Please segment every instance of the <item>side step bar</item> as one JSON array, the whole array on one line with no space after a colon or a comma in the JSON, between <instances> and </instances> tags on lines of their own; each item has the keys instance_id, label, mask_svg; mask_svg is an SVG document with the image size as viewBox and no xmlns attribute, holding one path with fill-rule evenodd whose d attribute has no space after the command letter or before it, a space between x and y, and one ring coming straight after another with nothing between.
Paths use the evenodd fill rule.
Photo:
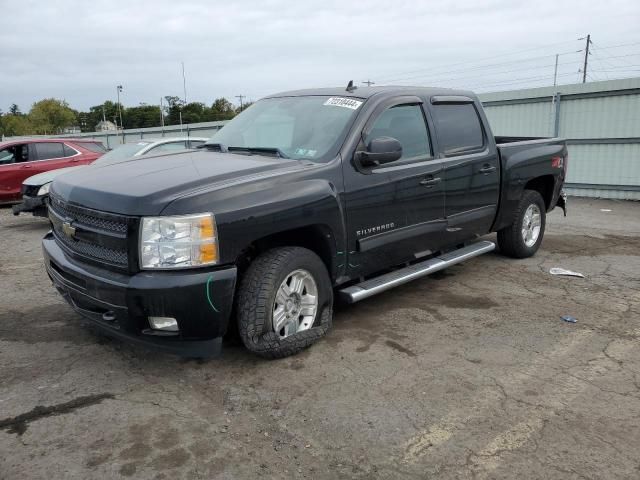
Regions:
<instances>
[{"instance_id":1,"label":"side step bar","mask_svg":"<svg viewBox=\"0 0 640 480\"><path fill-rule=\"evenodd\" d=\"M462 248L455 250L416 264L393 271L352 286L339 290L341 297L349 303L354 303L382 292L409 282L413 280L433 273L469 259L495 250L495 243L488 241L481 241Z\"/></svg>"}]
</instances>

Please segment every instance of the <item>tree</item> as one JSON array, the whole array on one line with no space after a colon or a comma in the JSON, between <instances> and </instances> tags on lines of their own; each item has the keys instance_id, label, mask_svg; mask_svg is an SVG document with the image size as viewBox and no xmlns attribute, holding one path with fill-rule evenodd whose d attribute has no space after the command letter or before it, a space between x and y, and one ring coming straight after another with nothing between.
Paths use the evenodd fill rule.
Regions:
<instances>
[{"instance_id":1,"label":"tree","mask_svg":"<svg viewBox=\"0 0 640 480\"><path fill-rule=\"evenodd\" d=\"M89 112L82 112L78 115L84 116L84 126L82 121L80 124L83 132L85 131L90 132L95 131L97 124L104 119L103 118L119 125L118 103L108 100L101 104L90 107ZM123 120L126 124L125 108L121 106L123 114Z\"/></svg>"},{"instance_id":2,"label":"tree","mask_svg":"<svg viewBox=\"0 0 640 480\"><path fill-rule=\"evenodd\" d=\"M27 116L23 115L19 115L5 114L0 117L0 135L9 136L19 136L28 135L33 133L33 128Z\"/></svg>"},{"instance_id":3,"label":"tree","mask_svg":"<svg viewBox=\"0 0 640 480\"><path fill-rule=\"evenodd\" d=\"M35 132L39 134L50 134L61 133L63 129L73 125L76 120L76 115L66 102L51 98L34 103L28 115L31 123Z\"/></svg>"},{"instance_id":4,"label":"tree","mask_svg":"<svg viewBox=\"0 0 640 480\"><path fill-rule=\"evenodd\" d=\"M125 128L144 128L157 126L161 123L159 106L142 104L137 107L131 107L126 109L126 115L123 119Z\"/></svg>"},{"instance_id":5,"label":"tree","mask_svg":"<svg viewBox=\"0 0 640 480\"><path fill-rule=\"evenodd\" d=\"M236 112L235 108L231 102L225 98L217 98L213 103L211 107L210 112L209 120L221 120L230 119L234 117Z\"/></svg>"},{"instance_id":6,"label":"tree","mask_svg":"<svg viewBox=\"0 0 640 480\"><path fill-rule=\"evenodd\" d=\"M12 115L22 115L17 104L14 103L10 106L9 113Z\"/></svg>"},{"instance_id":7,"label":"tree","mask_svg":"<svg viewBox=\"0 0 640 480\"><path fill-rule=\"evenodd\" d=\"M177 96L164 96L167 104L168 119L168 124L174 124L172 125L180 124L181 109L184 105L184 101Z\"/></svg>"},{"instance_id":8,"label":"tree","mask_svg":"<svg viewBox=\"0 0 640 480\"><path fill-rule=\"evenodd\" d=\"M191 123L197 123L207 121L208 110L204 103L196 102L192 102L187 104L182 107L182 119L184 124Z\"/></svg>"}]
</instances>

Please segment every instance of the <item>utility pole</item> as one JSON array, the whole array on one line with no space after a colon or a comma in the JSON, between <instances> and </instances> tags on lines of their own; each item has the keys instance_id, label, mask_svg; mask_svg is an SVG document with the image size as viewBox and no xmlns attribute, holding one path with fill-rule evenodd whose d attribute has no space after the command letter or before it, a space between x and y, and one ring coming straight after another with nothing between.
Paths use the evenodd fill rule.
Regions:
<instances>
[{"instance_id":1,"label":"utility pole","mask_svg":"<svg viewBox=\"0 0 640 480\"><path fill-rule=\"evenodd\" d=\"M586 83L587 71L588 62L589 50L590 44L591 46L590 34L588 34L586 38L586 42L584 61L583 70L582 69L583 76L582 83ZM578 39L581 40L585 39L585 37L581 38Z\"/></svg>"},{"instance_id":2,"label":"utility pole","mask_svg":"<svg viewBox=\"0 0 640 480\"><path fill-rule=\"evenodd\" d=\"M363 81L362 83L367 85L367 87L371 87L370 86L375 84L375 82L368 80L367 81Z\"/></svg>"},{"instance_id":3,"label":"utility pole","mask_svg":"<svg viewBox=\"0 0 640 480\"><path fill-rule=\"evenodd\" d=\"M163 104L163 99L161 96L160 101L160 112L161 126L164 130L164 123Z\"/></svg>"},{"instance_id":4,"label":"utility pole","mask_svg":"<svg viewBox=\"0 0 640 480\"><path fill-rule=\"evenodd\" d=\"M119 114L121 131L122 138L122 142L124 145L124 128L123 124L121 107L120 102L120 94L123 90L123 86L121 85L117 85L117 92L118 110Z\"/></svg>"},{"instance_id":5,"label":"utility pole","mask_svg":"<svg viewBox=\"0 0 640 480\"><path fill-rule=\"evenodd\" d=\"M240 111L244 110L243 109L243 99L247 97L243 95L237 95L236 98L238 98L240 102Z\"/></svg>"},{"instance_id":6,"label":"utility pole","mask_svg":"<svg viewBox=\"0 0 640 480\"><path fill-rule=\"evenodd\" d=\"M554 81L553 85L556 86L557 84L557 80L558 62L559 54L556 54L555 59L554 77Z\"/></svg>"}]
</instances>

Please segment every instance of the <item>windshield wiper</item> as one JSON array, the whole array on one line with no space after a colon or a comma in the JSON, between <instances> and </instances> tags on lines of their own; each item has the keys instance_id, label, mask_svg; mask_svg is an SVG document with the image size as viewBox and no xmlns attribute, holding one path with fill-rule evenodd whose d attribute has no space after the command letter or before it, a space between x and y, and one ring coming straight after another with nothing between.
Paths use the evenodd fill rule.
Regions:
<instances>
[{"instance_id":1,"label":"windshield wiper","mask_svg":"<svg viewBox=\"0 0 640 480\"><path fill-rule=\"evenodd\" d=\"M290 158L279 148L263 147L245 147L231 146L227 148L227 151L232 152L236 151L239 152L245 152L251 154L273 156L286 159Z\"/></svg>"},{"instance_id":2,"label":"windshield wiper","mask_svg":"<svg viewBox=\"0 0 640 480\"><path fill-rule=\"evenodd\" d=\"M195 148L201 148L214 151L221 152L226 152L228 151L226 146L220 143L206 143L202 145L201 145Z\"/></svg>"}]
</instances>

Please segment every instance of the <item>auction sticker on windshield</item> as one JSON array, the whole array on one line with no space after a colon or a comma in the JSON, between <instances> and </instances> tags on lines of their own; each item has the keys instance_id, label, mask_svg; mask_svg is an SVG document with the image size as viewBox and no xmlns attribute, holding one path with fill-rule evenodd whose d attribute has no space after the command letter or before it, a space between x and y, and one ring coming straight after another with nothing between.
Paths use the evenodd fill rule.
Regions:
<instances>
[{"instance_id":1,"label":"auction sticker on windshield","mask_svg":"<svg viewBox=\"0 0 640 480\"><path fill-rule=\"evenodd\" d=\"M323 105L333 106L337 106L347 108L354 110L358 109L363 102L351 98L335 97L330 97Z\"/></svg>"}]
</instances>

